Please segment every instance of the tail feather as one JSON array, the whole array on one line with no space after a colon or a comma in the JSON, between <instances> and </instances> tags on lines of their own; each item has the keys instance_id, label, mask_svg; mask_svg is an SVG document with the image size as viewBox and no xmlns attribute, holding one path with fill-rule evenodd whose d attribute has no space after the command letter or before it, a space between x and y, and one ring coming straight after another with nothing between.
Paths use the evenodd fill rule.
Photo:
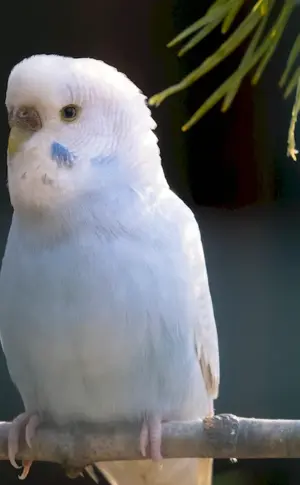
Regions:
<instances>
[{"instance_id":1,"label":"tail feather","mask_svg":"<svg viewBox=\"0 0 300 485\"><path fill-rule=\"evenodd\" d=\"M86 474L97 484L99 484L99 478L96 472L97 468L98 468L97 465L90 465L85 468L85 470ZM100 468L99 471L101 472Z\"/></svg>"},{"instance_id":2,"label":"tail feather","mask_svg":"<svg viewBox=\"0 0 300 485\"><path fill-rule=\"evenodd\" d=\"M182 458L184 459L166 459L161 463L154 463L151 461L127 461L97 463L95 465L112 485L212 485L213 463L213 459Z\"/></svg>"},{"instance_id":3,"label":"tail feather","mask_svg":"<svg viewBox=\"0 0 300 485\"><path fill-rule=\"evenodd\" d=\"M199 459L199 473L197 485L212 485L213 481L213 459L208 458L206 459Z\"/></svg>"}]
</instances>

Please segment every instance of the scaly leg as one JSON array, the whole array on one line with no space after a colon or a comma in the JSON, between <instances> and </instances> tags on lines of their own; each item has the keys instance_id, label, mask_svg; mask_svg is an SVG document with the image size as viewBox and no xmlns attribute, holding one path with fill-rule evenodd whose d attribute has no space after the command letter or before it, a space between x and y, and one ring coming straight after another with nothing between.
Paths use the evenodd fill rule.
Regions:
<instances>
[{"instance_id":1,"label":"scaly leg","mask_svg":"<svg viewBox=\"0 0 300 485\"><path fill-rule=\"evenodd\" d=\"M161 419L155 415L144 420L141 431L140 436L140 449L141 453L145 458L147 455L147 448L149 445L150 453L150 458L154 461L162 461L161 449L162 429L161 423Z\"/></svg>"},{"instance_id":2,"label":"scaly leg","mask_svg":"<svg viewBox=\"0 0 300 485\"><path fill-rule=\"evenodd\" d=\"M37 413L33 413L25 412L16 417L13 421L10 428L8 436L8 455L10 463L17 469L21 468L15 461L16 456L19 450L19 441L22 430L26 431L25 432L25 440L30 449L32 446L32 440L34 437L37 428L40 423L40 418ZM22 462L23 467L23 471L19 477L22 480L26 478L32 465L32 461L26 461L28 460Z\"/></svg>"}]
</instances>

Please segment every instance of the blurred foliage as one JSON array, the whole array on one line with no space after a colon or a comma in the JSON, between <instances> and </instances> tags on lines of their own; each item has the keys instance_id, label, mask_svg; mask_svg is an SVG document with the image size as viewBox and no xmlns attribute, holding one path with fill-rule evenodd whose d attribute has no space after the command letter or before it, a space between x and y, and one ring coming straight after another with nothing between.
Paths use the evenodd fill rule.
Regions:
<instances>
[{"instance_id":1,"label":"blurred foliage","mask_svg":"<svg viewBox=\"0 0 300 485\"><path fill-rule=\"evenodd\" d=\"M187 88L219 64L248 38L248 45L240 64L230 77L206 100L181 129L186 131L202 118L216 103L223 99L221 111L226 112L232 103L244 77L255 68L251 81L253 85L258 83L268 63L273 55L291 16L297 6L296 0L284 0L278 14L274 14L275 0L257 0L254 4L244 0L216 0L203 16L183 31L169 43L168 47L178 46L183 41L187 42L179 49L178 56L181 57L207 36L216 26L221 26L221 31L227 38L214 53L208 57L194 70L178 83L151 97L148 104L157 106L168 97ZM279 82L280 87L284 89L284 98L288 97L297 86L297 91L288 136L288 155L296 160L297 151L295 145L295 126L300 107L300 65L292 72L297 57L300 52L300 34L298 34L289 54L285 70ZM227 35L236 17L242 9L247 11L243 19L231 34Z\"/></svg>"}]
</instances>

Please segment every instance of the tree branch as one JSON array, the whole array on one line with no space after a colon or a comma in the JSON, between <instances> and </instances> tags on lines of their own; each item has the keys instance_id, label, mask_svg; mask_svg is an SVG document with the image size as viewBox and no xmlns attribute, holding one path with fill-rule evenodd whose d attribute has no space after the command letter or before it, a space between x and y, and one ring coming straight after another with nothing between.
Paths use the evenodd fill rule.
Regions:
<instances>
[{"instance_id":1,"label":"tree branch","mask_svg":"<svg viewBox=\"0 0 300 485\"><path fill-rule=\"evenodd\" d=\"M173 422L163 424L163 436L162 453L164 458L199 457L230 458L300 458L300 421L292 420L273 420L237 417L233 415L217 415L200 421L180 423ZM53 428L42 427L38 430L31 451L21 442L19 459L54 462L59 463L68 468L81 469L89 464L101 461L128 460L142 459L138 448L140 427L127 424L111 424L90 428L85 425L78 425L75 429ZM10 423L0 422L0 460L7 460L7 439Z\"/></svg>"}]
</instances>

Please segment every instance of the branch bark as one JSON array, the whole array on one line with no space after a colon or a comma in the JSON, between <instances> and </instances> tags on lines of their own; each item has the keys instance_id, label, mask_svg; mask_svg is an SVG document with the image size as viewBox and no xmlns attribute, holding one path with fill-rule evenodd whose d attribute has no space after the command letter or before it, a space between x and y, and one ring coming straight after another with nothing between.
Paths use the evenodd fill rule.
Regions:
<instances>
[{"instance_id":1,"label":"branch bark","mask_svg":"<svg viewBox=\"0 0 300 485\"><path fill-rule=\"evenodd\" d=\"M300 421L292 420L273 420L237 417L233 415L218 415L196 422L173 422L163 424L163 436L162 453L165 458L199 457L228 458L300 458ZM68 468L81 469L90 464L101 461L130 460L142 459L138 448L140 427L122 423L89 427L85 425L78 425L72 429L49 427L42 427L38 430L31 451L21 442L18 459L54 462L59 463ZM7 460L7 439L10 423L0 422L0 460Z\"/></svg>"}]
</instances>

